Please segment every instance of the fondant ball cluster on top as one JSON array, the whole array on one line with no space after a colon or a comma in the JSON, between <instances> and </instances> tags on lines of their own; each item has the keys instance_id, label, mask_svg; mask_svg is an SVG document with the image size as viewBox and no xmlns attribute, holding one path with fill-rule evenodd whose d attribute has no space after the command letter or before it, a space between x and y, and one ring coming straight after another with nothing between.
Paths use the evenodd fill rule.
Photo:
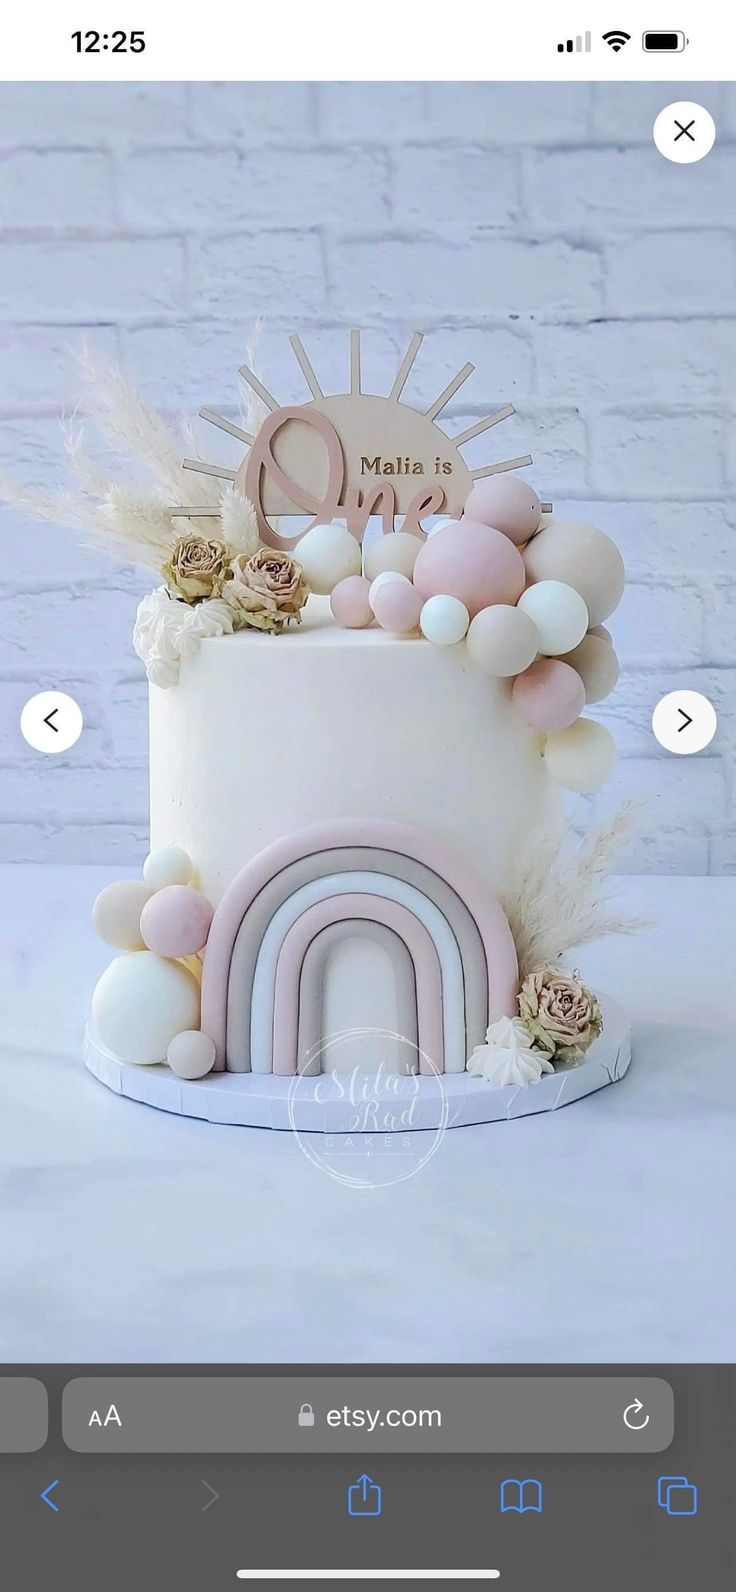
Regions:
<instances>
[{"instance_id":1,"label":"fondant ball cluster on top","mask_svg":"<svg viewBox=\"0 0 736 1592\"><path fill-rule=\"evenodd\" d=\"M622 555L607 535L593 525L544 517L537 492L514 475L485 477L472 488L460 520L442 520L426 538L400 531L380 537L364 551L344 525L314 526L299 543L297 554L313 591L329 596L334 617L343 627L361 629L374 623L395 636L422 637L437 646L450 647L465 641L472 663L491 677L510 680L511 704L528 725L545 737L543 753L550 775L573 791L592 791L608 777L615 760L615 745L607 729L582 716L584 706L606 698L616 684L619 664L603 622L619 604L625 582Z\"/></svg>"},{"instance_id":2,"label":"fondant ball cluster on top","mask_svg":"<svg viewBox=\"0 0 736 1592\"><path fill-rule=\"evenodd\" d=\"M143 881L128 880L111 883L98 895L93 907L93 925L102 939L125 954L116 957L98 981L92 1000L92 1019L97 1037L120 1061L138 1065L153 1065L167 1061L180 1078L191 1080L206 1076L215 1064L215 1046L209 1037L199 1031L200 987L196 958L206 944L213 917L212 905L192 883L193 867L189 855L177 846L167 846L149 854L143 867Z\"/></svg>"}]
</instances>

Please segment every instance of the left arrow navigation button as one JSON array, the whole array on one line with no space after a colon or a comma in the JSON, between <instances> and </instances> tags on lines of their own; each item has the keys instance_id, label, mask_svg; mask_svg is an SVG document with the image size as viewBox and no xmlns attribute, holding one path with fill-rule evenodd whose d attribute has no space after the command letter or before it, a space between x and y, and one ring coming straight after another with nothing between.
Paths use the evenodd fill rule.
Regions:
<instances>
[{"instance_id":1,"label":"left arrow navigation button","mask_svg":"<svg viewBox=\"0 0 736 1592\"><path fill-rule=\"evenodd\" d=\"M20 728L26 742L36 751L47 754L58 754L73 747L81 735L84 721L80 706L70 695L59 691L44 691L36 694L27 701L21 713Z\"/></svg>"}]
</instances>

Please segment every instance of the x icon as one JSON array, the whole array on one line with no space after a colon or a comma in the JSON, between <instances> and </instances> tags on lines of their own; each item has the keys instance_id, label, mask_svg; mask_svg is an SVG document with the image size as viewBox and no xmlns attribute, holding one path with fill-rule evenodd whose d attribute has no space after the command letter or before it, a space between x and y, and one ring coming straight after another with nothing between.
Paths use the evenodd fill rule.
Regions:
<instances>
[{"instance_id":1,"label":"x icon","mask_svg":"<svg viewBox=\"0 0 736 1592\"><path fill-rule=\"evenodd\" d=\"M679 132L675 136L674 142L677 142L684 134L694 143L695 139L690 130L694 124L695 119L693 118L687 125L683 125L675 118L675 125L679 128Z\"/></svg>"}]
</instances>

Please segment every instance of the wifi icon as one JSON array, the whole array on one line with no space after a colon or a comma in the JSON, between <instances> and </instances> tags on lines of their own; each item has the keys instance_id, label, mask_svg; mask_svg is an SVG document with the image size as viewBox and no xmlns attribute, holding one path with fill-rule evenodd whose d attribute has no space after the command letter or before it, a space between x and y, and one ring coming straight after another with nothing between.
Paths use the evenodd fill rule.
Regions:
<instances>
[{"instance_id":1,"label":"wifi icon","mask_svg":"<svg viewBox=\"0 0 736 1592\"><path fill-rule=\"evenodd\" d=\"M614 52L618 53L630 39L630 35L624 31L615 29L609 31L602 36L604 41L612 48Z\"/></svg>"}]
</instances>

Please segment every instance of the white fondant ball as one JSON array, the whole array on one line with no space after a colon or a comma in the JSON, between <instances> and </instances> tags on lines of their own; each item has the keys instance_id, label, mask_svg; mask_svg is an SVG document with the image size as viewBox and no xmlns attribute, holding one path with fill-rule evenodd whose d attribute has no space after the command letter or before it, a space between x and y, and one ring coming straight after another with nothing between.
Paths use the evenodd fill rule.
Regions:
<instances>
[{"instance_id":1,"label":"white fondant ball","mask_svg":"<svg viewBox=\"0 0 736 1592\"><path fill-rule=\"evenodd\" d=\"M192 879L193 865L190 857L183 849L174 845L170 845L150 852L143 865L143 878L153 891L172 885L187 885Z\"/></svg>"},{"instance_id":2,"label":"white fondant ball","mask_svg":"<svg viewBox=\"0 0 736 1592\"><path fill-rule=\"evenodd\" d=\"M211 1038L199 1030L186 1030L177 1034L170 1042L167 1053L168 1064L177 1076L185 1080L196 1080L204 1077L212 1071L216 1057L216 1048Z\"/></svg>"},{"instance_id":3,"label":"white fondant ball","mask_svg":"<svg viewBox=\"0 0 736 1592\"><path fill-rule=\"evenodd\" d=\"M614 542L597 527L578 521L559 521L552 518L530 542L523 555L529 581L534 582L555 579L570 585L582 596L589 613L590 627L598 625L612 613L619 604L624 590L625 570L622 557Z\"/></svg>"},{"instance_id":4,"label":"white fondant ball","mask_svg":"<svg viewBox=\"0 0 736 1592\"><path fill-rule=\"evenodd\" d=\"M534 661L539 650L539 633L531 618L516 606L497 604L482 610L471 621L467 637L468 652L474 664L492 677L509 678L525 671Z\"/></svg>"},{"instance_id":5,"label":"white fondant ball","mask_svg":"<svg viewBox=\"0 0 736 1592\"><path fill-rule=\"evenodd\" d=\"M468 611L464 604L453 596L440 594L429 598L423 605L420 616L420 629L427 640L438 646L449 646L459 643L465 636L468 630L470 619Z\"/></svg>"},{"instance_id":6,"label":"white fondant ball","mask_svg":"<svg viewBox=\"0 0 736 1592\"><path fill-rule=\"evenodd\" d=\"M350 576L361 574L362 557L360 544L344 525L333 523L316 525L306 532L294 548L294 557L301 566L311 591L319 595L330 595L337 584Z\"/></svg>"},{"instance_id":7,"label":"white fondant ball","mask_svg":"<svg viewBox=\"0 0 736 1592\"><path fill-rule=\"evenodd\" d=\"M430 537L449 525L458 523L456 517L446 515L444 516L435 516L429 519L424 527L426 536Z\"/></svg>"},{"instance_id":8,"label":"white fondant ball","mask_svg":"<svg viewBox=\"0 0 736 1592\"><path fill-rule=\"evenodd\" d=\"M374 611L374 602L376 593L381 589L381 586L391 581L402 581L408 585L412 584L406 576L394 571L382 571L372 580L368 596L369 607Z\"/></svg>"},{"instance_id":9,"label":"white fondant ball","mask_svg":"<svg viewBox=\"0 0 736 1592\"><path fill-rule=\"evenodd\" d=\"M550 776L566 789L578 793L587 793L598 789L610 776L616 761L616 746L613 737L606 727L590 719L581 718L565 729L550 733L545 740L544 759Z\"/></svg>"},{"instance_id":10,"label":"white fondant ball","mask_svg":"<svg viewBox=\"0 0 736 1592\"><path fill-rule=\"evenodd\" d=\"M423 544L423 538L406 532L399 531L380 536L365 550L363 562L364 574L369 581L373 581L381 572L397 572L410 579L416 559Z\"/></svg>"},{"instance_id":11,"label":"white fondant ball","mask_svg":"<svg viewBox=\"0 0 736 1592\"><path fill-rule=\"evenodd\" d=\"M151 1065L165 1061L171 1040L180 1032L197 1027L199 1022L200 994L198 982L191 972L178 962L166 960L147 950L117 957L103 973L94 991L91 1010L92 1026L99 1041L123 1062L139 1065Z\"/></svg>"},{"instance_id":12,"label":"white fondant ball","mask_svg":"<svg viewBox=\"0 0 736 1592\"><path fill-rule=\"evenodd\" d=\"M539 650L542 655L557 656L567 653L577 646L588 629L588 615L586 605L579 593L570 586L556 580L542 580L524 590L517 607L533 621L539 634Z\"/></svg>"},{"instance_id":13,"label":"white fondant ball","mask_svg":"<svg viewBox=\"0 0 736 1592\"><path fill-rule=\"evenodd\" d=\"M119 950L134 951L143 949L144 943L140 930L141 912L154 892L152 886L137 880L125 880L112 883L104 888L96 898L92 911L92 922L96 932L105 942Z\"/></svg>"}]
</instances>

